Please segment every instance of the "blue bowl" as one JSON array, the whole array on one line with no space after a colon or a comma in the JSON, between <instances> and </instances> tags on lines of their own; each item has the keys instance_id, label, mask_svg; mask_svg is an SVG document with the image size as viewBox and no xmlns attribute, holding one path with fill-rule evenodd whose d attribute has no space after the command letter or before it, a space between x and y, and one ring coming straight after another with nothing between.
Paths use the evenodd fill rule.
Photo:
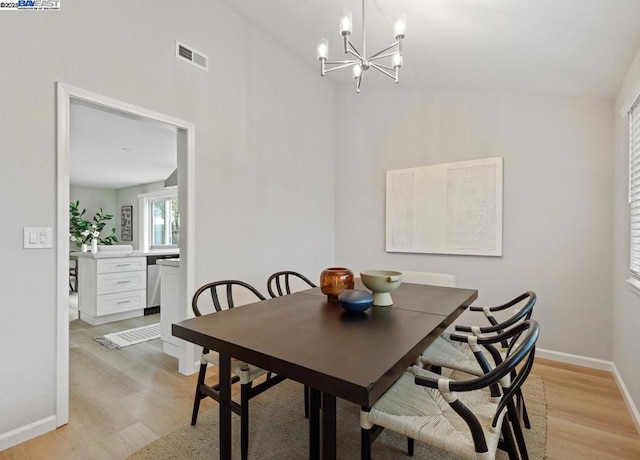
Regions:
<instances>
[{"instance_id":1,"label":"blue bowl","mask_svg":"<svg viewBox=\"0 0 640 460\"><path fill-rule=\"evenodd\" d=\"M340 304L345 311L352 313L362 313L369 309L373 303L373 296L368 292L360 290L346 290L339 295L338 298Z\"/></svg>"}]
</instances>

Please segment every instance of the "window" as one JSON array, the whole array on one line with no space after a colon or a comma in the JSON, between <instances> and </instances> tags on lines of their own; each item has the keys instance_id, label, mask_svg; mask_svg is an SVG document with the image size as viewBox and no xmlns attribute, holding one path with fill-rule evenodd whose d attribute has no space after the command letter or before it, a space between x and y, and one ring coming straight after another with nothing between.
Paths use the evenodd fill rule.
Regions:
<instances>
[{"instance_id":1,"label":"window","mask_svg":"<svg viewBox=\"0 0 640 460\"><path fill-rule=\"evenodd\" d=\"M149 203L150 217L150 232L149 239L151 248L162 246L177 246L179 234L179 218L177 197L172 197L168 198L151 199Z\"/></svg>"},{"instance_id":2,"label":"window","mask_svg":"<svg viewBox=\"0 0 640 460\"><path fill-rule=\"evenodd\" d=\"M178 247L180 223L177 192L174 188L161 191L142 195L139 196L142 222L140 226L141 234L142 247L146 250L173 248Z\"/></svg>"},{"instance_id":3,"label":"window","mask_svg":"<svg viewBox=\"0 0 640 460\"><path fill-rule=\"evenodd\" d=\"M640 278L640 107L640 98L632 107L629 113L629 192L630 214L630 271L636 277Z\"/></svg>"}]
</instances>

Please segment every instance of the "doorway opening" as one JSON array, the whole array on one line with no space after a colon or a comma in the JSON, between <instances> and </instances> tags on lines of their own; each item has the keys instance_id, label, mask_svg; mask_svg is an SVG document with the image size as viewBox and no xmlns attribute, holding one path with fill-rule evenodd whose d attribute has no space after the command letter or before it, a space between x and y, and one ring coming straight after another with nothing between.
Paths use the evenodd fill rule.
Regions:
<instances>
[{"instance_id":1,"label":"doorway opening","mask_svg":"<svg viewBox=\"0 0 640 460\"><path fill-rule=\"evenodd\" d=\"M179 297L185 308L179 311L179 319L187 318L189 313L186 307L189 303L188 293L193 292L193 276L194 256L193 252L194 232L193 225L195 177L194 171L195 137L195 127L193 123L181 120L58 82L57 87L57 218L56 226L57 236L57 383L56 427L68 423L69 413L69 255L70 249L69 222L71 160L71 122L72 106L88 106L130 118L141 120L147 123L171 127L175 132L177 159L177 183L178 205L180 212L180 237L178 246L180 253ZM192 345L186 343L179 348L179 371L184 374L194 373L194 350Z\"/></svg>"}]
</instances>

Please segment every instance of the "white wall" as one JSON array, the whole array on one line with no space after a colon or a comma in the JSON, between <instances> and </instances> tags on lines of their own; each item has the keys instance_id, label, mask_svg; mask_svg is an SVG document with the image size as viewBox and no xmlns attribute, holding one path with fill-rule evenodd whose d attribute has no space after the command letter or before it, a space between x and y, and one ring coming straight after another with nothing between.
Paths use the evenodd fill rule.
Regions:
<instances>
[{"instance_id":1,"label":"white wall","mask_svg":"<svg viewBox=\"0 0 640 460\"><path fill-rule=\"evenodd\" d=\"M540 347L557 351L611 360L611 291L612 139L611 102L503 93L410 90L400 86L389 85L384 87L363 87L361 94L356 94L351 86L339 88L338 97L347 109L339 111L336 205L336 263L356 270L380 268L449 273L457 276L457 286L479 289L478 305L500 303L528 290L534 290L539 297L534 312L542 327ZM491 257L386 253L384 237L385 209L385 171L395 169L496 156L504 157L503 257Z\"/></svg>"},{"instance_id":2,"label":"white wall","mask_svg":"<svg viewBox=\"0 0 640 460\"><path fill-rule=\"evenodd\" d=\"M628 117L620 117L620 110L640 79L640 48L622 84L617 98L613 115L614 129L614 172L613 258L613 360L636 406L640 408L640 368L638 356L640 349L640 335L637 330L640 323L640 293L632 291L630 287L625 281L629 276L629 217L628 196L629 150Z\"/></svg>"},{"instance_id":3,"label":"white wall","mask_svg":"<svg viewBox=\"0 0 640 460\"><path fill-rule=\"evenodd\" d=\"M117 234L119 240L118 244L132 245L134 249L140 249L139 232L139 216L140 212L138 199L138 195L158 191L164 189L164 181L143 184L116 190L116 208L118 211L116 216ZM132 220L133 226L132 241L123 241L121 238L121 217L120 212L121 206L132 205Z\"/></svg>"},{"instance_id":4,"label":"white wall","mask_svg":"<svg viewBox=\"0 0 640 460\"><path fill-rule=\"evenodd\" d=\"M116 226L116 220L117 216L116 209L119 209L116 204L116 194L115 190L80 186L70 186L70 202L79 201L79 210L86 209L86 212L83 217L86 220L92 221L93 217L101 208L105 214L111 214L115 217L107 222L101 234L104 236L111 234L111 228L115 226L117 230L116 235L118 235L118 226ZM73 243L70 243L70 250L74 249Z\"/></svg>"},{"instance_id":5,"label":"white wall","mask_svg":"<svg viewBox=\"0 0 640 460\"><path fill-rule=\"evenodd\" d=\"M267 277L275 269L295 268L314 278L333 261L334 247L335 91L331 81L318 78L315 66L304 63L216 0L183 2L74 0L63 2L60 12L10 12L0 15L0 39L7 45L0 47L0 113L2 165L0 169L0 236L4 258L0 268L0 334L5 351L0 356L0 442L13 431L51 417L55 413L56 389L56 264L55 249L22 250L22 226L56 227L56 184L55 81L59 81L196 124L195 284L222 277L239 277L264 289ZM204 72L175 58L176 38L211 56L210 72Z\"/></svg>"}]
</instances>

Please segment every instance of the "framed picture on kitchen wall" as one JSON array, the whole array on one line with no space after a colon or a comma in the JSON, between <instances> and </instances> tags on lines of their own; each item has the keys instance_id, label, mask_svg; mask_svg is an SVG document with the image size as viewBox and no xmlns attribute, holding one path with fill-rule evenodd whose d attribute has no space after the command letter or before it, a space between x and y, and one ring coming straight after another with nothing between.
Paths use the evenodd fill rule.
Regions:
<instances>
[{"instance_id":1,"label":"framed picture on kitchen wall","mask_svg":"<svg viewBox=\"0 0 640 460\"><path fill-rule=\"evenodd\" d=\"M121 206L121 241L132 241L133 230L132 225L133 220L132 209L133 208L131 205Z\"/></svg>"}]
</instances>

